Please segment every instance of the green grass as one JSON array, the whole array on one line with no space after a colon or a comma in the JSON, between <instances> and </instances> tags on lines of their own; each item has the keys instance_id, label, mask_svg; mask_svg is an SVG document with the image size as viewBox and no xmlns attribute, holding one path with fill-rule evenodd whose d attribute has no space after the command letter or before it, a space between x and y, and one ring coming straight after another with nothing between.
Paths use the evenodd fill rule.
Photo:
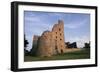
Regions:
<instances>
[{"instance_id":1,"label":"green grass","mask_svg":"<svg viewBox=\"0 0 100 73\"><path fill-rule=\"evenodd\" d=\"M73 52L61 54L52 56L53 57L43 57L29 56L24 56L24 60L25 62L34 61L41 61L54 60L64 60L77 59L86 59L90 58L90 50L88 49L86 50L84 50Z\"/></svg>"}]
</instances>

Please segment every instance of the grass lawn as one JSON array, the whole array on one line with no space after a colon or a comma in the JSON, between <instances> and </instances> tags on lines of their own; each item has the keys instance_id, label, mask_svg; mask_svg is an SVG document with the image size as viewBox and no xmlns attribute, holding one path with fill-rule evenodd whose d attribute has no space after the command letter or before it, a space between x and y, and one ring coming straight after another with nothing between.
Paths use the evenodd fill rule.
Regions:
<instances>
[{"instance_id":1,"label":"grass lawn","mask_svg":"<svg viewBox=\"0 0 100 73\"><path fill-rule=\"evenodd\" d=\"M53 57L43 57L29 56L24 56L24 60L25 62L36 61L41 61L54 60L64 60L77 59L89 59L90 57L90 50L89 49L87 50L82 50L74 52L67 53L51 56Z\"/></svg>"}]
</instances>

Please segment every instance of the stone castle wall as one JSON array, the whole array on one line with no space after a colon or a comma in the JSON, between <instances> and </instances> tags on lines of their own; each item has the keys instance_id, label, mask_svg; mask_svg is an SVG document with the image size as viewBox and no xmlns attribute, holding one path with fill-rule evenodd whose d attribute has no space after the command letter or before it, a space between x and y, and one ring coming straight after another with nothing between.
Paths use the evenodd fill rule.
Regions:
<instances>
[{"instance_id":1,"label":"stone castle wall","mask_svg":"<svg viewBox=\"0 0 100 73\"><path fill-rule=\"evenodd\" d=\"M52 40L52 32L48 31L45 31L41 36L38 41L38 49L37 47L38 51L37 49L37 55L42 57L45 56L49 56L53 55L53 48L52 43L53 45Z\"/></svg>"},{"instance_id":2,"label":"stone castle wall","mask_svg":"<svg viewBox=\"0 0 100 73\"><path fill-rule=\"evenodd\" d=\"M64 32L64 25L63 21L59 20L57 25L56 23L52 29L53 34L51 35L53 35L53 39L55 43L55 49L57 52L58 53L64 53L65 49L65 45Z\"/></svg>"},{"instance_id":3,"label":"stone castle wall","mask_svg":"<svg viewBox=\"0 0 100 73\"><path fill-rule=\"evenodd\" d=\"M61 20L59 20L57 24L54 25L51 31L44 31L42 35L38 38L38 41L36 37L35 44L36 46L37 44L37 47L36 50L37 48L36 55L43 57L46 56L51 56L55 54L57 54L64 53L66 49L65 46L64 30L64 22Z\"/></svg>"},{"instance_id":4,"label":"stone castle wall","mask_svg":"<svg viewBox=\"0 0 100 73\"><path fill-rule=\"evenodd\" d=\"M36 55L37 48L38 44L38 40L40 36L36 35L34 35L33 38L32 46L31 53L32 55Z\"/></svg>"}]
</instances>

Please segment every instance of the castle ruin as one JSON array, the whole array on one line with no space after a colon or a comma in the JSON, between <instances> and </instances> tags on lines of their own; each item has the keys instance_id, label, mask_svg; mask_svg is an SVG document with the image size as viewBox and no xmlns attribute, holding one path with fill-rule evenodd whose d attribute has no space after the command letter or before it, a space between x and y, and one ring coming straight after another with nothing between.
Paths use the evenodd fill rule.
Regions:
<instances>
[{"instance_id":1,"label":"castle ruin","mask_svg":"<svg viewBox=\"0 0 100 73\"><path fill-rule=\"evenodd\" d=\"M65 40L64 35L64 22L62 20L58 20L58 23L54 25L51 31L47 31L49 30L43 32L41 36L38 36L34 35L33 42L33 53L38 56L42 57L47 56L49 57L53 55L64 53L66 50Z\"/></svg>"}]
</instances>

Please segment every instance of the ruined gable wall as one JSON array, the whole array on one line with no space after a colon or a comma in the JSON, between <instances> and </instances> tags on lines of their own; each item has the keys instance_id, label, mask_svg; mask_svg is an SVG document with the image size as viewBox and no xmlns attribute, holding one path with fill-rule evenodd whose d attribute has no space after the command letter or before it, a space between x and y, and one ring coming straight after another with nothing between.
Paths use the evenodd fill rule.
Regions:
<instances>
[{"instance_id":1,"label":"ruined gable wall","mask_svg":"<svg viewBox=\"0 0 100 73\"><path fill-rule=\"evenodd\" d=\"M37 50L37 48L38 40L40 36L34 35L33 37L32 48L30 52L31 52L31 55L35 55Z\"/></svg>"},{"instance_id":2,"label":"ruined gable wall","mask_svg":"<svg viewBox=\"0 0 100 73\"><path fill-rule=\"evenodd\" d=\"M55 49L57 53L64 53L65 51L65 45L64 32L64 25L63 21L59 20L58 23L59 24L55 24L52 30L53 34L53 39L55 42Z\"/></svg>"},{"instance_id":3,"label":"ruined gable wall","mask_svg":"<svg viewBox=\"0 0 100 73\"><path fill-rule=\"evenodd\" d=\"M38 43L38 47L37 50L38 48L37 55L42 57L47 56L52 56L53 55L53 51L52 47L53 49L52 44L53 44L52 41L52 32L48 31L45 31L45 33L44 31L42 35L39 39Z\"/></svg>"}]
</instances>

